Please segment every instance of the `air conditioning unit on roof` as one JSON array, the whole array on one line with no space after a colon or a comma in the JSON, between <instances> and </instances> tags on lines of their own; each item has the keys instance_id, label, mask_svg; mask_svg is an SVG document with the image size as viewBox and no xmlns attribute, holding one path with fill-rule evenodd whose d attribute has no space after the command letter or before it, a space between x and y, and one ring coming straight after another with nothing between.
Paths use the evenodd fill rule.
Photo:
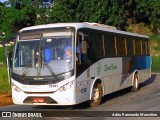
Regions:
<instances>
[{"instance_id":1,"label":"air conditioning unit on roof","mask_svg":"<svg viewBox=\"0 0 160 120\"><path fill-rule=\"evenodd\" d=\"M106 25L104 24L94 23L84 22L91 25L98 26L106 28L113 29L117 30L117 28L112 26Z\"/></svg>"}]
</instances>

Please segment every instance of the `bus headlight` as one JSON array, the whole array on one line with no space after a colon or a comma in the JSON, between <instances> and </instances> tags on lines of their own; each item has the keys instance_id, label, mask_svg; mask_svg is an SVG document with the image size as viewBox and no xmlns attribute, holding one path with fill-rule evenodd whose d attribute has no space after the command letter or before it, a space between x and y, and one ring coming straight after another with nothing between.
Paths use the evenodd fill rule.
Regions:
<instances>
[{"instance_id":1,"label":"bus headlight","mask_svg":"<svg viewBox=\"0 0 160 120\"><path fill-rule=\"evenodd\" d=\"M66 84L59 89L60 92L66 91L71 88L74 82L73 81Z\"/></svg>"},{"instance_id":2,"label":"bus headlight","mask_svg":"<svg viewBox=\"0 0 160 120\"><path fill-rule=\"evenodd\" d=\"M17 92L22 92L22 90L17 86L13 84L12 83L12 88Z\"/></svg>"}]
</instances>

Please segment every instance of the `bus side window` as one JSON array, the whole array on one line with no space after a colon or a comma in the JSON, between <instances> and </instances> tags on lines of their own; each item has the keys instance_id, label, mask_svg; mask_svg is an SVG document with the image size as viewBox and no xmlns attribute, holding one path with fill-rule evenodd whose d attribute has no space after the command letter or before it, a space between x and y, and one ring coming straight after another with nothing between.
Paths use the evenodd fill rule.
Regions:
<instances>
[{"instance_id":1,"label":"bus side window","mask_svg":"<svg viewBox=\"0 0 160 120\"><path fill-rule=\"evenodd\" d=\"M83 37L79 35L78 38L76 49L77 59L78 64L87 64L88 62L88 44L85 38L85 40L82 39Z\"/></svg>"}]
</instances>

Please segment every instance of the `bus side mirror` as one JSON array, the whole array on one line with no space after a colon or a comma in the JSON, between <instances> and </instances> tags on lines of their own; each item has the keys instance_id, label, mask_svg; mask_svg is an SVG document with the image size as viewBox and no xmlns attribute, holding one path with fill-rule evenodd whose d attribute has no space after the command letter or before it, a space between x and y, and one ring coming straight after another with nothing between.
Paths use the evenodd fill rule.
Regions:
<instances>
[{"instance_id":1,"label":"bus side mirror","mask_svg":"<svg viewBox=\"0 0 160 120\"><path fill-rule=\"evenodd\" d=\"M7 57L8 61L8 64L9 68L12 68L12 57L13 53L11 52L9 52Z\"/></svg>"}]
</instances>

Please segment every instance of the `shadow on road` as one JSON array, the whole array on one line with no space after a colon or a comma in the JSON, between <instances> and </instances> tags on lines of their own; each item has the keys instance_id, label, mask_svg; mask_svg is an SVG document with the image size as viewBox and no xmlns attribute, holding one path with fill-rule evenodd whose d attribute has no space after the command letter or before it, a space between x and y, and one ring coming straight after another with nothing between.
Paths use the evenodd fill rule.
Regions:
<instances>
[{"instance_id":1,"label":"shadow on road","mask_svg":"<svg viewBox=\"0 0 160 120\"><path fill-rule=\"evenodd\" d=\"M156 80L156 76L158 76L156 74L152 74L151 76L152 77L140 84L140 90L143 86L144 87L152 83Z\"/></svg>"},{"instance_id":2,"label":"shadow on road","mask_svg":"<svg viewBox=\"0 0 160 120\"><path fill-rule=\"evenodd\" d=\"M88 109L90 108L87 103L88 102L84 102L84 103L79 104L75 106L35 106L32 108L37 109L43 109L41 110L45 109L50 110L56 109L54 110L63 110L78 109ZM119 97L129 93L131 92L131 87L127 88L126 88L119 91L114 92L110 94L104 96L101 103L102 104L106 103L106 102ZM154 82L156 78L156 74L152 74L151 78L150 78L144 82L139 85L140 87L140 89L144 87L148 87L146 86Z\"/></svg>"},{"instance_id":3,"label":"shadow on road","mask_svg":"<svg viewBox=\"0 0 160 120\"><path fill-rule=\"evenodd\" d=\"M67 110L78 109L76 110L81 109L86 109L90 108L87 103L88 102L84 102L82 103L77 105L67 106L53 106L45 105L37 106L33 106L34 109L43 110L62 110L65 111L63 110L69 111Z\"/></svg>"},{"instance_id":4,"label":"shadow on road","mask_svg":"<svg viewBox=\"0 0 160 120\"><path fill-rule=\"evenodd\" d=\"M72 109L72 106L53 106L45 105L41 105L39 106L35 106L32 108L36 109L41 110L39 109L44 110L54 110L52 109L57 110L65 110Z\"/></svg>"}]
</instances>

